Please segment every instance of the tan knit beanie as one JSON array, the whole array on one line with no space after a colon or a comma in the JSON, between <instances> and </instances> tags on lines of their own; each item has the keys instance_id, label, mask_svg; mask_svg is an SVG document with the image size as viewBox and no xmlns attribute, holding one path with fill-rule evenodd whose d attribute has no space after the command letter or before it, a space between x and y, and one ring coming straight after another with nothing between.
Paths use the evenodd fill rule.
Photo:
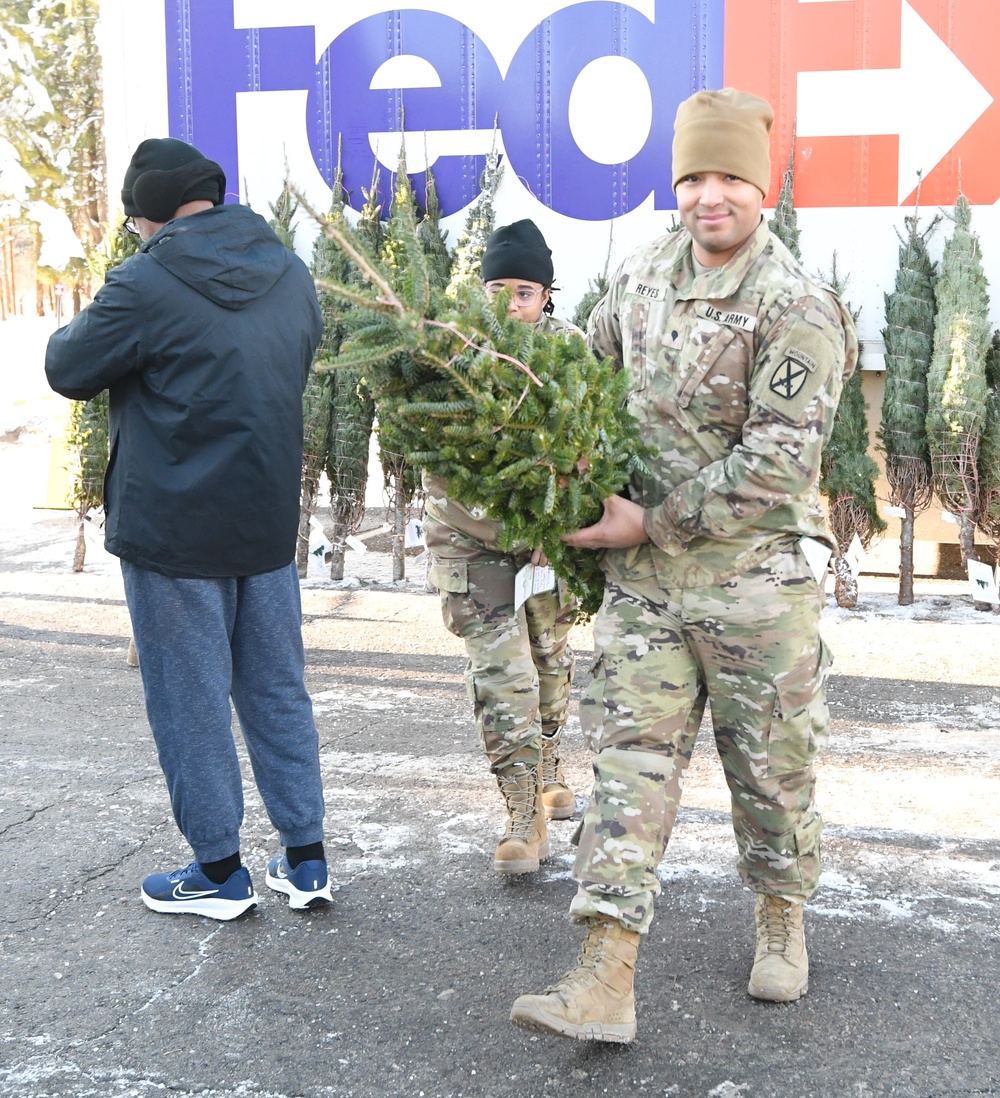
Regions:
<instances>
[{"instance_id":1,"label":"tan knit beanie","mask_svg":"<svg viewBox=\"0 0 1000 1098\"><path fill-rule=\"evenodd\" d=\"M770 179L769 133L774 117L772 107L762 98L734 89L729 88L716 91L700 90L680 104L676 113L672 160L673 189L686 175L716 172L734 175L755 185L766 197Z\"/></svg>"}]
</instances>

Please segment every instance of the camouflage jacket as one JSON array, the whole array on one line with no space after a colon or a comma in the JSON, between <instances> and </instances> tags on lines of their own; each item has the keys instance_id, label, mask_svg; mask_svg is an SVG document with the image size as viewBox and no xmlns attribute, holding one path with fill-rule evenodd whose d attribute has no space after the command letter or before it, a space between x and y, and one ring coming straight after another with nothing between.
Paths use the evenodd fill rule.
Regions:
<instances>
[{"instance_id":1,"label":"camouflage jacket","mask_svg":"<svg viewBox=\"0 0 1000 1098\"><path fill-rule=\"evenodd\" d=\"M502 529L502 523L488 518L485 511L476 507L468 507L448 497L446 484L443 478L432 476L425 471L422 474L422 484L425 494L425 531L428 549L432 551L448 546L451 532L455 532L477 543L482 548L494 551L498 549L498 538ZM570 322L544 313L535 326L540 331L555 333L583 333ZM521 550L530 551L533 547L525 546Z\"/></svg>"},{"instance_id":2,"label":"camouflage jacket","mask_svg":"<svg viewBox=\"0 0 1000 1098\"><path fill-rule=\"evenodd\" d=\"M808 535L831 544L817 495L821 452L830 435L843 384L856 367L858 348L853 320L835 294L808 274L764 222L724 267L698 272L693 265L690 234L684 229L639 248L624 261L590 318L588 340L597 353L611 357L633 376L630 408L656 452L648 465L650 475L634 477L630 496L645 509L644 526L652 544L606 553L605 567L615 578L636 579L655 575L664 589L716 583L745 571L796 537Z\"/></svg>"}]
</instances>

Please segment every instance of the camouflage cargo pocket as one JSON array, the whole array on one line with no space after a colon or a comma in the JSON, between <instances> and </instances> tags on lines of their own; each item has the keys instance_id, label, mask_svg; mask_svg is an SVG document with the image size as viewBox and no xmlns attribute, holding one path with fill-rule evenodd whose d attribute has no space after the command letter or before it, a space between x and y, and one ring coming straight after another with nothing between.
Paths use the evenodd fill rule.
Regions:
<instances>
[{"instance_id":1,"label":"camouflage cargo pocket","mask_svg":"<svg viewBox=\"0 0 1000 1098\"><path fill-rule=\"evenodd\" d=\"M464 594L468 592L468 564L467 560L439 558L434 557L427 570L427 579L442 593Z\"/></svg>"},{"instance_id":2,"label":"camouflage cargo pocket","mask_svg":"<svg viewBox=\"0 0 1000 1098\"><path fill-rule=\"evenodd\" d=\"M571 591L567 580L560 576L557 576L556 593L559 607L575 609L578 603L577 597Z\"/></svg>"},{"instance_id":3,"label":"camouflage cargo pocket","mask_svg":"<svg viewBox=\"0 0 1000 1098\"><path fill-rule=\"evenodd\" d=\"M592 754L600 752L605 712L604 700L606 677L603 652L598 650L590 664L589 669L592 680L582 695L578 709L578 716L585 743Z\"/></svg>"},{"instance_id":4,"label":"camouflage cargo pocket","mask_svg":"<svg viewBox=\"0 0 1000 1098\"><path fill-rule=\"evenodd\" d=\"M768 737L768 775L772 777L795 772L808 766L826 745L829 731L829 715L824 686L827 671L832 661L827 646L820 639L817 651L809 654L790 670L776 676L774 682L776 694L772 721Z\"/></svg>"}]
</instances>

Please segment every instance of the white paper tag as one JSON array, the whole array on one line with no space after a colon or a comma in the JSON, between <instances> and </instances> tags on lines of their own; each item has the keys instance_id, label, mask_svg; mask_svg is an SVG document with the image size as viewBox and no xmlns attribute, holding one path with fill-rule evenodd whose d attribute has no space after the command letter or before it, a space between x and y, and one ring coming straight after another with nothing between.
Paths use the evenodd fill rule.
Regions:
<instances>
[{"instance_id":1,"label":"white paper tag","mask_svg":"<svg viewBox=\"0 0 1000 1098\"><path fill-rule=\"evenodd\" d=\"M515 611L519 609L528 598L555 589L556 579L554 571L549 565L538 566L528 563L519 570L515 578Z\"/></svg>"},{"instance_id":2,"label":"white paper tag","mask_svg":"<svg viewBox=\"0 0 1000 1098\"><path fill-rule=\"evenodd\" d=\"M83 527L86 547L88 551L92 550L105 551L105 541L103 525L103 515L99 512L91 511L85 518Z\"/></svg>"},{"instance_id":3,"label":"white paper tag","mask_svg":"<svg viewBox=\"0 0 1000 1098\"><path fill-rule=\"evenodd\" d=\"M817 583L822 585L832 554L832 550L828 545L813 538L807 536L800 539L800 546L809 564Z\"/></svg>"},{"instance_id":4,"label":"white paper tag","mask_svg":"<svg viewBox=\"0 0 1000 1098\"><path fill-rule=\"evenodd\" d=\"M321 523L312 515L309 525L309 542L306 577L312 579L328 578L327 556L331 548L327 540Z\"/></svg>"},{"instance_id":5,"label":"white paper tag","mask_svg":"<svg viewBox=\"0 0 1000 1098\"><path fill-rule=\"evenodd\" d=\"M862 564L866 555L858 534L856 532L845 554L845 560L851 572L852 578L857 579L860 574Z\"/></svg>"},{"instance_id":6,"label":"white paper tag","mask_svg":"<svg viewBox=\"0 0 1000 1098\"><path fill-rule=\"evenodd\" d=\"M884 508L883 513L885 517L898 518L905 518L906 514L905 508L891 505L886 505Z\"/></svg>"},{"instance_id":7,"label":"white paper tag","mask_svg":"<svg viewBox=\"0 0 1000 1098\"><path fill-rule=\"evenodd\" d=\"M411 548L424 545L425 543L423 523L419 520L413 519L406 524L404 535L404 548Z\"/></svg>"},{"instance_id":8,"label":"white paper tag","mask_svg":"<svg viewBox=\"0 0 1000 1098\"><path fill-rule=\"evenodd\" d=\"M969 560L967 564L969 581L974 601L996 605L1000 605L1000 594L998 590L997 580L992 568L988 563Z\"/></svg>"},{"instance_id":9,"label":"white paper tag","mask_svg":"<svg viewBox=\"0 0 1000 1098\"><path fill-rule=\"evenodd\" d=\"M353 535L348 535L345 539L345 544L354 551L361 553L367 553L368 551L366 544L359 538Z\"/></svg>"},{"instance_id":10,"label":"white paper tag","mask_svg":"<svg viewBox=\"0 0 1000 1098\"><path fill-rule=\"evenodd\" d=\"M953 513L949 511L941 511L941 519L944 523L959 525L959 518Z\"/></svg>"},{"instance_id":11,"label":"white paper tag","mask_svg":"<svg viewBox=\"0 0 1000 1098\"><path fill-rule=\"evenodd\" d=\"M555 589L556 585L556 574L551 566L534 566L535 576L532 593L537 594L543 593Z\"/></svg>"}]
</instances>

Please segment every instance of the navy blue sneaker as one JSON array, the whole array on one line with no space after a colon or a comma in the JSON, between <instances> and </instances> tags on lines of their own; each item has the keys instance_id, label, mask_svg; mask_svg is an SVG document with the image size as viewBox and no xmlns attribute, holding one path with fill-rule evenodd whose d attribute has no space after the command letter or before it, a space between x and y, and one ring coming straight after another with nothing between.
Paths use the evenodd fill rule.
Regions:
<instances>
[{"instance_id":1,"label":"navy blue sneaker","mask_svg":"<svg viewBox=\"0 0 1000 1098\"><path fill-rule=\"evenodd\" d=\"M324 905L331 902L332 898L326 862L322 860L308 860L301 863L292 871L286 857L283 853L274 857L270 860L267 871L266 882L271 889L288 894L290 907L294 909L304 909Z\"/></svg>"},{"instance_id":2,"label":"navy blue sneaker","mask_svg":"<svg viewBox=\"0 0 1000 1098\"><path fill-rule=\"evenodd\" d=\"M161 913L190 913L224 921L234 919L257 904L258 900L248 871L244 866L231 875L224 884L216 884L205 877L197 861L184 868L170 873L153 874L145 879L141 888L141 897L145 905L152 910Z\"/></svg>"}]
</instances>

